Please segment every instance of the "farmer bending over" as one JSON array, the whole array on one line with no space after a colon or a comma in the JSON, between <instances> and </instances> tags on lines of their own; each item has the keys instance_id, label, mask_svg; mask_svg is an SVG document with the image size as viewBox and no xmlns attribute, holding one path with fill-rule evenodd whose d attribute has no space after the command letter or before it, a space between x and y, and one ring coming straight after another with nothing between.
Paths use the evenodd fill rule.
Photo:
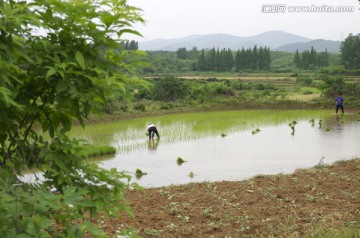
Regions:
<instances>
[{"instance_id":1,"label":"farmer bending over","mask_svg":"<svg viewBox=\"0 0 360 238\"><path fill-rule=\"evenodd\" d=\"M155 125L150 123L147 127L147 128L149 135L149 139L150 139L154 138L154 134L156 134L157 138L160 139L160 136L157 129Z\"/></svg>"}]
</instances>

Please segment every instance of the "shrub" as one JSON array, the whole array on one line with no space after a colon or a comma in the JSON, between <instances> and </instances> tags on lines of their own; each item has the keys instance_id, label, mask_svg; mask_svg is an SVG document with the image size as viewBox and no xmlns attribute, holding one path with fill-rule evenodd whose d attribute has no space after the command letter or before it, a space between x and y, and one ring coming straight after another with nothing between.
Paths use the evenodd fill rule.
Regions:
<instances>
[{"instance_id":1,"label":"shrub","mask_svg":"<svg viewBox=\"0 0 360 238\"><path fill-rule=\"evenodd\" d=\"M161 103L160 105L160 109L165 110L171 109L174 108L174 104L170 103Z\"/></svg>"},{"instance_id":2,"label":"shrub","mask_svg":"<svg viewBox=\"0 0 360 238\"><path fill-rule=\"evenodd\" d=\"M146 110L146 106L144 104L140 103L134 105L134 110L140 111L144 112Z\"/></svg>"},{"instance_id":3,"label":"shrub","mask_svg":"<svg viewBox=\"0 0 360 238\"><path fill-rule=\"evenodd\" d=\"M188 88L185 84L181 79L170 76L166 76L168 77L161 78L157 81L156 81L154 86L153 97L155 100L166 101L174 101L179 99L183 99L187 96L188 92Z\"/></svg>"},{"instance_id":4,"label":"shrub","mask_svg":"<svg viewBox=\"0 0 360 238\"><path fill-rule=\"evenodd\" d=\"M329 76L327 76L323 78L321 84L320 82L319 87L322 91L323 95L327 98L332 98L336 97L339 93L341 94L345 93L344 92L345 83L342 77L337 76L333 77Z\"/></svg>"},{"instance_id":5,"label":"shrub","mask_svg":"<svg viewBox=\"0 0 360 238\"><path fill-rule=\"evenodd\" d=\"M313 81L313 80L310 76L306 75L298 75L296 81L297 83L305 86L309 86L312 85Z\"/></svg>"}]
</instances>

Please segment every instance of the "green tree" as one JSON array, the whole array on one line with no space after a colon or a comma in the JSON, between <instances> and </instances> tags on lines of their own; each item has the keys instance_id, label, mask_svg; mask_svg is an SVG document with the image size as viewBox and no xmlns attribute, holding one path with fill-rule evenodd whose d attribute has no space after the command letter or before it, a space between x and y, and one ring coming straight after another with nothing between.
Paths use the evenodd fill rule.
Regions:
<instances>
[{"instance_id":1,"label":"green tree","mask_svg":"<svg viewBox=\"0 0 360 238\"><path fill-rule=\"evenodd\" d=\"M181 59L186 60L188 56L188 53L185 47L181 48L179 48L176 52L177 58Z\"/></svg>"},{"instance_id":2,"label":"green tree","mask_svg":"<svg viewBox=\"0 0 360 238\"><path fill-rule=\"evenodd\" d=\"M184 82L180 79L172 76L167 76L163 78L161 78L155 82L153 94L153 96L155 100L166 101L174 101L179 99L183 99L188 93L188 89Z\"/></svg>"},{"instance_id":3,"label":"green tree","mask_svg":"<svg viewBox=\"0 0 360 238\"><path fill-rule=\"evenodd\" d=\"M191 49L188 53L188 56L190 60L194 60L198 59L199 55L199 50L198 52L197 47L193 47L192 50Z\"/></svg>"},{"instance_id":4,"label":"green tree","mask_svg":"<svg viewBox=\"0 0 360 238\"><path fill-rule=\"evenodd\" d=\"M203 48L198 59L197 68L198 70L202 71L206 70L206 66L205 51Z\"/></svg>"},{"instance_id":5,"label":"green tree","mask_svg":"<svg viewBox=\"0 0 360 238\"><path fill-rule=\"evenodd\" d=\"M319 86L322 91L322 93L325 98L330 98L328 99L334 98L339 94L345 94L344 90L345 86L345 82L343 78L338 76L325 76Z\"/></svg>"},{"instance_id":6,"label":"green tree","mask_svg":"<svg viewBox=\"0 0 360 238\"><path fill-rule=\"evenodd\" d=\"M253 48L252 52L251 61L251 69L256 70L258 69L258 50L256 44Z\"/></svg>"},{"instance_id":7,"label":"green tree","mask_svg":"<svg viewBox=\"0 0 360 238\"><path fill-rule=\"evenodd\" d=\"M133 40L129 41L130 40L124 40L120 42L121 46L121 49L128 50L138 50L138 42L137 42Z\"/></svg>"},{"instance_id":8,"label":"green tree","mask_svg":"<svg viewBox=\"0 0 360 238\"><path fill-rule=\"evenodd\" d=\"M246 69L246 61L247 63L246 56L246 52L244 48L242 46L241 52L240 50L239 61L239 69L242 70Z\"/></svg>"},{"instance_id":9,"label":"green tree","mask_svg":"<svg viewBox=\"0 0 360 238\"><path fill-rule=\"evenodd\" d=\"M271 56L271 52L270 48L266 48L265 46L265 50L266 64L266 70L270 70L272 60Z\"/></svg>"},{"instance_id":10,"label":"green tree","mask_svg":"<svg viewBox=\"0 0 360 238\"><path fill-rule=\"evenodd\" d=\"M329 58L330 58L328 53L326 48L325 51L318 54L317 61L316 65L320 67L325 67L329 66Z\"/></svg>"},{"instance_id":11,"label":"green tree","mask_svg":"<svg viewBox=\"0 0 360 238\"><path fill-rule=\"evenodd\" d=\"M132 29L132 23L143 22L138 9L127 4L126 0L112 0L106 1L96 0L86 1L34 0L30 2L10 0L0 1L0 111L0 233L0 237L82 237L85 231L98 235L102 232L88 222L78 223L74 220L84 220L88 214L96 218L99 211L103 211L105 215L119 216L121 210L131 214L130 209L124 202L126 189L133 185L129 184L130 176L113 169L109 171L99 168L97 164L88 163L77 155L82 141L68 138L67 134L76 118L84 127L84 121L90 113L96 109L101 101L105 101L105 95L114 93L125 98L130 95L129 86L138 81L127 78L134 71L133 56L139 52L121 50L121 39L125 33L141 35ZM28 184L19 179L23 169L35 167L45 176L42 183ZM59 225L53 228L53 222Z\"/></svg>"},{"instance_id":12,"label":"green tree","mask_svg":"<svg viewBox=\"0 0 360 238\"><path fill-rule=\"evenodd\" d=\"M343 65L344 65L346 69L360 69L360 34L354 35L350 34L341 44L341 54Z\"/></svg>"},{"instance_id":13,"label":"green tree","mask_svg":"<svg viewBox=\"0 0 360 238\"><path fill-rule=\"evenodd\" d=\"M298 50L297 49L293 60L293 64L298 68L300 67L301 61L300 54Z\"/></svg>"},{"instance_id":14,"label":"green tree","mask_svg":"<svg viewBox=\"0 0 360 238\"><path fill-rule=\"evenodd\" d=\"M310 52L307 50L306 50L302 52L301 55L301 68L308 69L310 65Z\"/></svg>"},{"instance_id":15,"label":"green tree","mask_svg":"<svg viewBox=\"0 0 360 238\"><path fill-rule=\"evenodd\" d=\"M216 52L215 48L212 48L206 55L206 60L207 70L212 71L216 70L215 69L216 56Z\"/></svg>"},{"instance_id":16,"label":"green tree","mask_svg":"<svg viewBox=\"0 0 360 238\"><path fill-rule=\"evenodd\" d=\"M259 70L265 70L266 68L266 59L265 50L261 47L260 46L258 53L258 66Z\"/></svg>"},{"instance_id":17,"label":"green tree","mask_svg":"<svg viewBox=\"0 0 360 238\"><path fill-rule=\"evenodd\" d=\"M312 45L310 52L309 61L309 67L312 69L314 69L317 64L317 56L318 58L316 50L315 50Z\"/></svg>"},{"instance_id":18,"label":"green tree","mask_svg":"<svg viewBox=\"0 0 360 238\"><path fill-rule=\"evenodd\" d=\"M238 51L236 52L234 61L235 71L240 71L241 67L241 55L240 50L236 50Z\"/></svg>"},{"instance_id":19,"label":"green tree","mask_svg":"<svg viewBox=\"0 0 360 238\"><path fill-rule=\"evenodd\" d=\"M218 71L222 71L222 61L221 54L219 48L218 48L215 55L214 70Z\"/></svg>"}]
</instances>

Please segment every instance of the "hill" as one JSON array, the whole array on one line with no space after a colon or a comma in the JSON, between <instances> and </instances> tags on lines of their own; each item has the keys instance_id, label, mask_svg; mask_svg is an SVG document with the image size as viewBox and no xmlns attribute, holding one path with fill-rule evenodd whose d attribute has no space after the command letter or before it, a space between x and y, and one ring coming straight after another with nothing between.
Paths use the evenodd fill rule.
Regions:
<instances>
[{"instance_id":1,"label":"hill","mask_svg":"<svg viewBox=\"0 0 360 238\"><path fill-rule=\"evenodd\" d=\"M139 49L144 50L153 51L157 50L172 51L176 51L177 49L185 47L189 50L196 46L199 49L203 49L216 47L223 48L229 48L233 50L244 48L253 47L253 45L270 47L272 49L277 48L283 45L291 44L300 42L303 43L311 41L310 39L300 36L282 31L269 31L257 35L246 37L241 37L228 34L224 34L192 35L183 38L169 39L159 39L141 42L139 42Z\"/></svg>"},{"instance_id":2,"label":"hill","mask_svg":"<svg viewBox=\"0 0 360 238\"><path fill-rule=\"evenodd\" d=\"M329 53L339 53L341 42L321 39L314 40L282 31L269 31L257 35L245 37L241 37L228 34L223 34L191 35L183 38L167 39L161 39L139 42L139 49L147 51L174 51L184 47L190 50L195 46L199 49L220 48L229 48L233 50L237 50L243 48L251 48L255 45L264 47L265 46L273 50L294 53L297 49L300 52L311 49L312 46L316 51L321 52L327 49Z\"/></svg>"},{"instance_id":3,"label":"hill","mask_svg":"<svg viewBox=\"0 0 360 238\"><path fill-rule=\"evenodd\" d=\"M275 50L289 52L296 52L296 50L300 50L298 51L301 52L305 50L310 50L313 46L316 51L320 52L325 51L326 48L328 52L335 53L339 53L340 49L341 43L340 41L333 41L329 40L317 39L318 40L314 40L307 42L301 42L289 44L284 45L274 49Z\"/></svg>"}]
</instances>

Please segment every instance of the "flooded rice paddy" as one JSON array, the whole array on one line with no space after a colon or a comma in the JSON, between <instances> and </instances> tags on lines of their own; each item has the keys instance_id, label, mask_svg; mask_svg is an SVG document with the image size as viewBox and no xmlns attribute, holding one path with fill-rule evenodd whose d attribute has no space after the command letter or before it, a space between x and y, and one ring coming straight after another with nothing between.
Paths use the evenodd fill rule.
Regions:
<instances>
[{"instance_id":1,"label":"flooded rice paddy","mask_svg":"<svg viewBox=\"0 0 360 238\"><path fill-rule=\"evenodd\" d=\"M285 111L238 111L194 113L151 117L91 125L84 130L79 128L72 130L73 136L84 138L96 144L105 144L115 146L118 154L98 161L103 168L116 168L120 171L126 171L134 175L134 181L145 187L155 187L204 181L241 180L260 174L290 173L299 168L306 168L325 163L332 163L339 160L352 158L360 156L360 116L357 112L343 115L337 115L330 111L289 110ZM161 139L149 140L146 134L146 127L147 123L153 123L157 126L160 133ZM139 179L135 178L135 169L139 169L148 174ZM178 156L187 161L181 165L176 164ZM292 130L290 123L294 125Z\"/></svg>"}]
</instances>

